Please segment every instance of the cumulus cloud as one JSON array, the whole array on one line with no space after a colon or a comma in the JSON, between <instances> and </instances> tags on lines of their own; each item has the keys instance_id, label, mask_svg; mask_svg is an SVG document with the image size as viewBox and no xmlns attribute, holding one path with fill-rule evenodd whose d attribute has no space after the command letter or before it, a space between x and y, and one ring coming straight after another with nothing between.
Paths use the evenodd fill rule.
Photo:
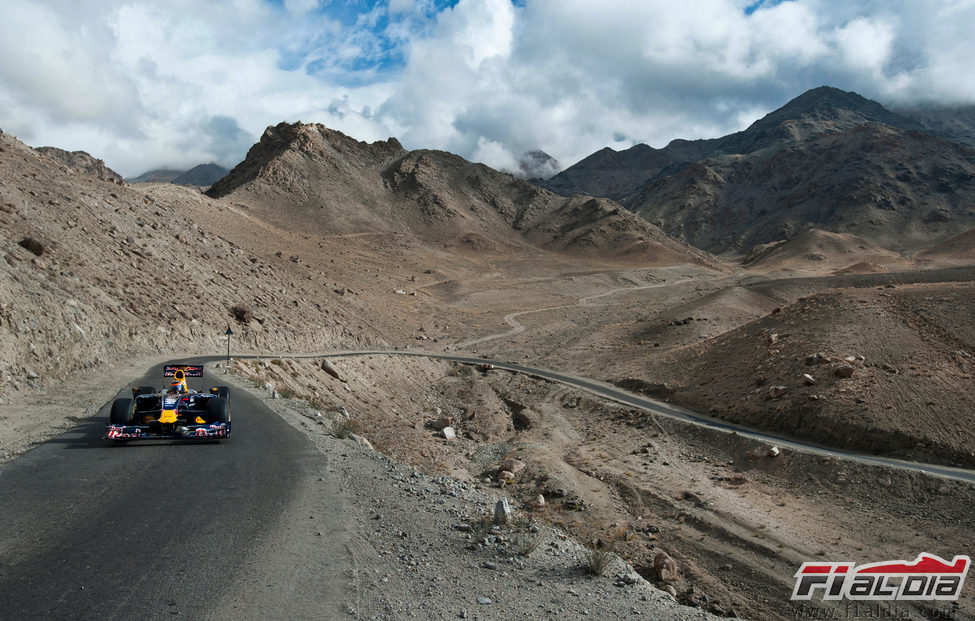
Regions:
<instances>
[{"instance_id":1,"label":"cumulus cloud","mask_svg":"<svg viewBox=\"0 0 975 621\"><path fill-rule=\"evenodd\" d=\"M408 148L441 148L499 168L516 167L525 152L541 149L568 165L605 146L621 149L642 142L661 147L674 138L716 137L739 129L809 88L828 84L888 103L975 103L975 47L969 31L975 15L973 2L890 0L880 3L839 3L828 0L699 0L690 4L663 0L623 0L597 5L585 0L395 0L364 6L355 0L99 0L5 0L0 5L0 126L30 143L88 150L127 176L161 165L189 166L212 159L230 167L269 124L297 120L322 122L363 141L398 136Z\"/></svg>"}]
</instances>

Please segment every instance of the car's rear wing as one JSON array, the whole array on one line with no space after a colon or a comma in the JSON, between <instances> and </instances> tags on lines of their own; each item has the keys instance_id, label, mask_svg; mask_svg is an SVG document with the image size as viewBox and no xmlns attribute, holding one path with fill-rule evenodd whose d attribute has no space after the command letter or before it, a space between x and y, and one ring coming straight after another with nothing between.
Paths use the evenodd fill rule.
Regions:
<instances>
[{"instance_id":1,"label":"car's rear wing","mask_svg":"<svg viewBox=\"0 0 975 621\"><path fill-rule=\"evenodd\" d=\"M198 366L194 365L167 366L164 367L164 377L174 377L178 371L182 371L185 378L186 377L203 377L204 373L204 367L201 365Z\"/></svg>"}]
</instances>

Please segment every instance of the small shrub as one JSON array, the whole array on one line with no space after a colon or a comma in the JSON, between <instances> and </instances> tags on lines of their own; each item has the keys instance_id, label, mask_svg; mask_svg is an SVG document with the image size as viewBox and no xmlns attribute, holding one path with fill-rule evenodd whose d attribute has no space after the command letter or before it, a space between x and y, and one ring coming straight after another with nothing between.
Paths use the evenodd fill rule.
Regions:
<instances>
[{"instance_id":1,"label":"small shrub","mask_svg":"<svg viewBox=\"0 0 975 621\"><path fill-rule=\"evenodd\" d=\"M542 539L541 534L529 531L516 532L512 534L509 548L512 553L519 556L523 556L527 557L538 548Z\"/></svg>"},{"instance_id":2,"label":"small shrub","mask_svg":"<svg viewBox=\"0 0 975 621\"><path fill-rule=\"evenodd\" d=\"M253 311L246 305L239 304L232 307L230 310L231 315L239 322L243 324L248 324L253 318Z\"/></svg>"},{"instance_id":3,"label":"small shrub","mask_svg":"<svg viewBox=\"0 0 975 621\"><path fill-rule=\"evenodd\" d=\"M343 419L343 420L336 422L333 427L333 432L336 437L343 440L353 433L359 435L362 433L362 426L354 420L350 419Z\"/></svg>"},{"instance_id":4,"label":"small shrub","mask_svg":"<svg viewBox=\"0 0 975 621\"><path fill-rule=\"evenodd\" d=\"M595 548L593 549L588 549L582 560L582 568L588 575L598 576L603 574L608 567L612 558L612 554L607 548Z\"/></svg>"},{"instance_id":5,"label":"small shrub","mask_svg":"<svg viewBox=\"0 0 975 621\"><path fill-rule=\"evenodd\" d=\"M477 542L483 542L492 531L493 527L493 520L491 516L484 515L476 520L473 520L470 525L472 538Z\"/></svg>"}]
</instances>

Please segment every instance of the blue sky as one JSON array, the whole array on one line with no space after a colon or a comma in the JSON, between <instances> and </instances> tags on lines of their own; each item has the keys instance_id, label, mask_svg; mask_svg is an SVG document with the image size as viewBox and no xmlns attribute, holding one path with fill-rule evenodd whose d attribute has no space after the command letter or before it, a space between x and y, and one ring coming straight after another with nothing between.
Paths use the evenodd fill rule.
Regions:
<instances>
[{"instance_id":1,"label":"blue sky","mask_svg":"<svg viewBox=\"0 0 975 621\"><path fill-rule=\"evenodd\" d=\"M161 166L187 167L212 160L232 167L268 126L283 121L320 122L363 141L398 137L407 148L441 148L500 169L515 170L522 153L541 148L567 166L605 146L622 150L640 142L660 148L675 138L708 138L735 132L808 89L825 84L854 91L891 106L924 103L965 104L975 103L975 43L975 3L970 0L875 0L860 3L831 0L694 0L615 0L607 4L584 0L390 0L372 3L349 0L35 0L4 0L0 5L0 127L29 144L88 151L128 177Z\"/></svg>"}]
</instances>

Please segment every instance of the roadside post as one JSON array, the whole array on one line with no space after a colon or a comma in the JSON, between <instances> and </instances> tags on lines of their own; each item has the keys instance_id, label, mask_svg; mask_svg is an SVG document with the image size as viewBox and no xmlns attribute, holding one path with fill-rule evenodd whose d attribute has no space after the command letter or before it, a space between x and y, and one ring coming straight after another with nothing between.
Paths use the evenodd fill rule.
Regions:
<instances>
[{"instance_id":1,"label":"roadside post","mask_svg":"<svg viewBox=\"0 0 975 621\"><path fill-rule=\"evenodd\" d=\"M227 356L226 361L229 366L230 360L230 344L231 336L234 334L228 324L227 329L225 333L227 340Z\"/></svg>"}]
</instances>

